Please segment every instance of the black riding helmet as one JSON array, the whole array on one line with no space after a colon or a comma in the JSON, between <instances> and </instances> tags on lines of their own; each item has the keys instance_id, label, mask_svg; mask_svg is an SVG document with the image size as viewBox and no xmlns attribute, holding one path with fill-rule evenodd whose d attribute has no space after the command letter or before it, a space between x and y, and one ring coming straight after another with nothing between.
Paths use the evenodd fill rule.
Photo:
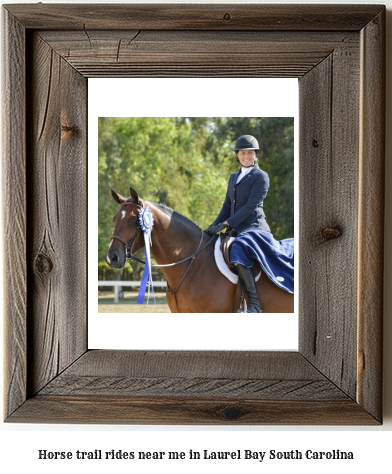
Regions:
<instances>
[{"instance_id":1,"label":"black riding helmet","mask_svg":"<svg viewBox=\"0 0 392 474\"><path fill-rule=\"evenodd\" d=\"M259 144L257 140L253 136L249 135L243 135L238 138L235 145L234 150L234 151L245 150L255 150L257 154L258 151L259 153Z\"/></svg>"},{"instance_id":2,"label":"black riding helmet","mask_svg":"<svg viewBox=\"0 0 392 474\"><path fill-rule=\"evenodd\" d=\"M234 150L237 156L237 155L238 151L243 150L254 150L256 153L255 163L257 160L257 156L259 152L259 144L255 137L254 137L250 135L243 135L238 138L235 145ZM236 160L240 163L238 156Z\"/></svg>"}]
</instances>

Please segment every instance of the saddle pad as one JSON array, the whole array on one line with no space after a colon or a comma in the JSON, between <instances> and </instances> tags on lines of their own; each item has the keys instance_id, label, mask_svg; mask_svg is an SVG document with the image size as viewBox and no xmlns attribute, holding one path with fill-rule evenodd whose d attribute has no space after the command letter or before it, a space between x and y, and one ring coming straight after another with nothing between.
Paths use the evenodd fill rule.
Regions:
<instances>
[{"instance_id":1,"label":"saddle pad","mask_svg":"<svg viewBox=\"0 0 392 474\"><path fill-rule=\"evenodd\" d=\"M221 273L232 283L236 285L238 282L238 275L232 272L229 267L226 263L223 256L220 246L221 242L219 238L218 238L215 244L214 251L215 261L218 268ZM256 282L261 277L261 273L260 271L256 277Z\"/></svg>"}]
</instances>

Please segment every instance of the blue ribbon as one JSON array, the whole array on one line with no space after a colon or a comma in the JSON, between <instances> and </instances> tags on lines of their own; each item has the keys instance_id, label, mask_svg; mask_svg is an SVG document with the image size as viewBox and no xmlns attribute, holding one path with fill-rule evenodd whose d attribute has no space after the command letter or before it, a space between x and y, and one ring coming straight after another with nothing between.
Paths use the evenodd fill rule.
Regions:
<instances>
[{"instance_id":1,"label":"blue ribbon","mask_svg":"<svg viewBox=\"0 0 392 474\"><path fill-rule=\"evenodd\" d=\"M146 289L148 285L148 292L147 305L148 305L150 293L150 289L152 289L154 300L155 305L156 305L154 289L153 288L151 266L151 261L150 248L152 244L151 239L151 233L154 221L154 219L151 211L148 207L143 205L138 214L139 216L139 222L143 233L145 245L145 266L143 274L138 297L137 304L143 304L144 302Z\"/></svg>"}]
</instances>

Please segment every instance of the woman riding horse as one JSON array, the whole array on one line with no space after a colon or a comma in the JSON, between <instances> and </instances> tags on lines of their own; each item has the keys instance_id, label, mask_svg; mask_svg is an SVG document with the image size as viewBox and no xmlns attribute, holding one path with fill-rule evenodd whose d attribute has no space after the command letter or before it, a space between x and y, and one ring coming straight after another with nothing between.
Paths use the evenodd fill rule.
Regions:
<instances>
[{"instance_id":1,"label":"woman riding horse","mask_svg":"<svg viewBox=\"0 0 392 474\"><path fill-rule=\"evenodd\" d=\"M214 246L208 244L215 242L190 220L163 205L141 200L135 190L130 188L131 195L128 199L112 191L113 198L122 206L114 218L114 230L106 257L107 263L113 268L122 269L128 259L135 259L133 253L145 246L147 264L149 257L150 250L167 281L167 301L172 312L208 313L223 312L232 312L236 305L236 286L224 276L214 261ZM257 166L256 161L259 148L257 140L246 134L237 140L235 150L241 169L230 177L227 193L222 209L214 223L206 231L213 235L228 227L237 235L231 250L231 264L237 268L239 276L248 293L250 304L246 312L251 313L263 312L257 292L252 266L258 263L262 271L257 285L265 311L271 313L294 312L294 238L277 241L272 236L263 211L263 202L269 187L268 175ZM146 281L143 273L142 287L144 292Z\"/></svg>"},{"instance_id":2,"label":"woman riding horse","mask_svg":"<svg viewBox=\"0 0 392 474\"><path fill-rule=\"evenodd\" d=\"M236 238L232 246L230 257L231 265L235 266L240 279L248 294L250 304L246 313L261 313L262 309L257 293L253 267L256 262L251 250L258 253L263 251L258 247L263 244L260 239L272 237L270 229L267 223L263 208L263 203L269 188L269 178L267 173L258 167L257 156L259 152L259 145L257 139L250 135L243 135L237 139L234 149L238 161L241 165L241 169L231 175L225 199L221 211L213 223L206 229L207 233L214 235L224 229L231 229Z\"/></svg>"}]
</instances>

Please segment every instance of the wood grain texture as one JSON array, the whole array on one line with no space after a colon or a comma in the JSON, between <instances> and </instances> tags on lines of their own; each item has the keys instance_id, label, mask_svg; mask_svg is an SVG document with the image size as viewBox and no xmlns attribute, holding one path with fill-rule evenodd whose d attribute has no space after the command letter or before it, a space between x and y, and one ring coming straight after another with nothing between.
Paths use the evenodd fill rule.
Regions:
<instances>
[{"instance_id":1,"label":"wood grain texture","mask_svg":"<svg viewBox=\"0 0 392 474\"><path fill-rule=\"evenodd\" d=\"M349 399L338 401L322 401L242 400L231 400L225 399L203 400L199 398L189 399L130 398L99 396L74 397L70 396L38 396L24 404L9 421L14 422L55 423L83 423L87 424L102 423L133 424L148 424L152 425L167 424L238 425L269 425L273 424L284 425L373 425L378 424L359 405Z\"/></svg>"},{"instance_id":2,"label":"wood grain texture","mask_svg":"<svg viewBox=\"0 0 392 474\"><path fill-rule=\"evenodd\" d=\"M25 50L25 32L20 22L4 11L3 22L3 91L4 107L2 112L3 132L2 161L3 195L4 279L4 300L3 304L5 319L5 378L4 382L5 396L4 410L7 417L26 400L27 366L26 354L27 338L26 322L27 314L27 287L26 238L26 192L25 181L26 153Z\"/></svg>"},{"instance_id":3,"label":"wood grain texture","mask_svg":"<svg viewBox=\"0 0 392 474\"><path fill-rule=\"evenodd\" d=\"M301 107L300 116L301 129L300 160L300 221L300 294L300 342L301 352L326 375L352 397L356 395L356 371L357 363L356 340L357 302L355 297L356 291L358 227L358 193L357 189L358 169L359 127L356 119L359 114L359 49L339 47L299 82Z\"/></svg>"},{"instance_id":4,"label":"wood grain texture","mask_svg":"<svg viewBox=\"0 0 392 474\"><path fill-rule=\"evenodd\" d=\"M101 396L137 398L148 397L157 399L162 398L176 398L183 399L188 398L213 399L218 398L234 400L250 399L255 400L326 400L331 401L346 400L345 394L327 380L321 381L307 380L251 379L209 379L205 377L164 377L154 378L150 376L133 378L120 377L84 376L73 376L61 375L41 392L40 395L85 396L95 396L98 390Z\"/></svg>"},{"instance_id":5,"label":"wood grain texture","mask_svg":"<svg viewBox=\"0 0 392 474\"><path fill-rule=\"evenodd\" d=\"M383 311L383 281L384 209L384 167L385 141L385 12L381 11L361 32L361 85L360 108L361 125L359 167L359 203L358 228L359 237L358 254L358 362L358 377L357 400L378 418L382 419L382 319L380 315Z\"/></svg>"},{"instance_id":6,"label":"wood grain texture","mask_svg":"<svg viewBox=\"0 0 392 474\"><path fill-rule=\"evenodd\" d=\"M236 77L250 74L254 77L301 77L342 43L348 44L357 40L357 33L339 32L327 35L310 32L294 32L284 35L278 32L160 31L121 30L117 31L84 30L79 32L49 31L40 32L40 36L69 63L86 77L123 77L147 75L193 77L208 75L227 77Z\"/></svg>"},{"instance_id":7,"label":"wood grain texture","mask_svg":"<svg viewBox=\"0 0 392 474\"><path fill-rule=\"evenodd\" d=\"M6 279L6 421L22 422L264 424L381 424L382 235L384 132L384 47L385 7L363 5L262 5L182 5L30 5L5 6L5 204L6 271L12 268ZM86 254L87 230L86 167L87 76L167 77L227 77L237 74L232 63L227 63L231 51L235 60L242 54L246 65L240 77L300 76L301 130L300 207L300 337L298 353L86 351Z\"/></svg>"},{"instance_id":8,"label":"wood grain texture","mask_svg":"<svg viewBox=\"0 0 392 474\"><path fill-rule=\"evenodd\" d=\"M29 198L28 202L29 232L28 256L30 288L30 331L29 348L33 362L30 367L29 388L33 395L69 365L86 350L87 286L87 221L86 102L86 80L35 34L29 38L32 48L32 70L30 88L32 113L30 118L31 128L31 146L28 167ZM81 319L76 325L75 314Z\"/></svg>"},{"instance_id":9,"label":"wood grain texture","mask_svg":"<svg viewBox=\"0 0 392 474\"><path fill-rule=\"evenodd\" d=\"M316 369L300 353L264 352L203 352L119 351L95 350L88 352L40 391L34 399L28 401L10 420L20 422L38 421L52 423L71 422L92 423L141 423L158 424L162 423L245 424L377 424L376 420Z\"/></svg>"},{"instance_id":10,"label":"wood grain texture","mask_svg":"<svg viewBox=\"0 0 392 474\"><path fill-rule=\"evenodd\" d=\"M299 352L256 352L231 351L227 352L217 351L128 351L90 350L79 359L67 370L67 375L76 376L84 375L88 376L119 377L164 377L201 377L218 379L223 378L265 378L270 379L275 377L290 380L324 380L324 376L305 359Z\"/></svg>"},{"instance_id":11,"label":"wood grain texture","mask_svg":"<svg viewBox=\"0 0 392 474\"><path fill-rule=\"evenodd\" d=\"M40 395L72 395L77 396L94 395L98 388L100 395L108 396L156 398L193 398L197 396L203 399L225 398L239 400L243 399L254 400L344 400L346 395L308 363L302 355L297 353L263 352L237 352L181 351L173 352L151 351L97 351L88 352L51 383L40 391Z\"/></svg>"},{"instance_id":12,"label":"wood grain texture","mask_svg":"<svg viewBox=\"0 0 392 474\"><path fill-rule=\"evenodd\" d=\"M187 5L183 4L147 5L80 4L76 5L69 4L55 5L41 4L35 5L19 4L5 6L9 11L19 18L26 28L37 29L46 29L50 28L76 30L91 29L140 29L215 30L249 30L320 31L335 31L339 30L356 31L364 27L381 10L379 5L321 5L278 5L223 5Z\"/></svg>"}]
</instances>

